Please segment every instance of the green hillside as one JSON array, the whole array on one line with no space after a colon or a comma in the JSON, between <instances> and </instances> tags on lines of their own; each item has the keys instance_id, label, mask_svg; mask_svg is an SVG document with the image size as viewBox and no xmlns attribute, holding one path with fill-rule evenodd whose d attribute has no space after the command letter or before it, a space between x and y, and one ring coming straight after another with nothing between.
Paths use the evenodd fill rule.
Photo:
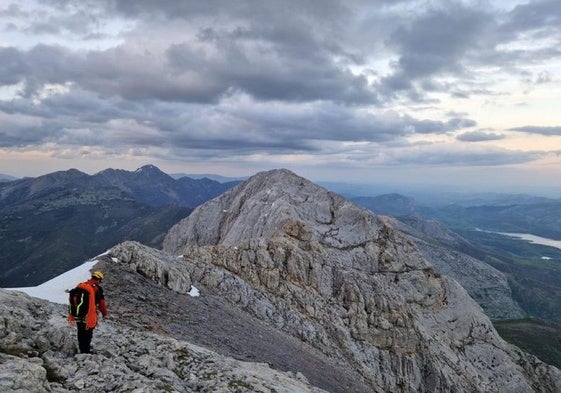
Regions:
<instances>
[{"instance_id":1,"label":"green hillside","mask_svg":"<svg viewBox=\"0 0 561 393\"><path fill-rule=\"evenodd\" d=\"M561 250L556 248L534 244L512 237L480 231L461 229L454 229L457 233L482 249L485 253L484 261L501 271L507 276L514 298L527 313L531 317L550 321L561 325Z\"/></svg>"},{"instance_id":2,"label":"green hillside","mask_svg":"<svg viewBox=\"0 0 561 393\"><path fill-rule=\"evenodd\" d=\"M0 242L2 246L0 257L0 287L12 287L37 285L82 263L88 259L105 251L116 244L125 240L135 240L157 248L161 246L164 236L168 229L182 218L188 215L192 209L174 206L155 208L134 201L114 199L88 204L61 204L47 210L10 212L5 210L0 213Z\"/></svg>"},{"instance_id":3,"label":"green hillside","mask_svg":"<svg viewBox=\"0 0 561 393\"><path fill-rule=\"evenodd\" d=\"M523 350L534 355L543 361L561 369L561 326L534 319L523 319L519 320L497 321L493 324L503 339L517 346Z\"/></svg>"}]
</instances>

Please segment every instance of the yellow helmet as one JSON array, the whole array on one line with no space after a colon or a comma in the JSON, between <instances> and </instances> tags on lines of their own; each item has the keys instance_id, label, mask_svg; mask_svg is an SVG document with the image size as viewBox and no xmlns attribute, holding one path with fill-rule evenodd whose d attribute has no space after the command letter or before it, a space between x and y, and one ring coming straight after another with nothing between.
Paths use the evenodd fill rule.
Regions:
<instances>
[{"instance_id":1,"label":"yellow helmet","mask_svg":"<svg viewBox=\"0 0 561 393\"><path fill-rule=\"evenodd\" d=\"M95 278L100 280L100 281L104 279L104 276L102 272L98 271L94 271L93 273L92 271L92 278Z\"/></svg>"}]
</instances>

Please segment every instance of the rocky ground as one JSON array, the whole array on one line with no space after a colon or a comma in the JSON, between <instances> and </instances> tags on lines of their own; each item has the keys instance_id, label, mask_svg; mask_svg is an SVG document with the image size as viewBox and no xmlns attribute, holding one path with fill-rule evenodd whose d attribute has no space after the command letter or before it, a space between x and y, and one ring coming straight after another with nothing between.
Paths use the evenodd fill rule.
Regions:
<instances>
[{"instance_id":1,"label":"rocky ground","mask_svg":"<svg viewBox=\"0 0 561 393\"><path fill-rule=\"evenodd\" d=\"M210 288L201 288L201 296L193 297L163 288L152 280L125 269L119 264L111 262L109 258L101 258L105 260L97 266L104 271L107 278L104 286L111 315L111 319L139 331L151 331L203 346L223 355L246 361L267 363L275 369L295 373L302 373L311 383L331 392L364 392L368 391L359 374L341 363L327 357L316 349L289 335L262 322L250 314L232 306L226 299L212 292Z\"/></svg>"},{"instance_id":2,"label":"rocky ground","mask_svg":"<svg viewBox=\"0 0 561 393\"><path fill-rule=\"evenodd\" d=\"M360 373L372 391L413 392L457 391L484 392L558 392L561 388L561 373L503 341L479 306L457 282L435 270L409 238L395 230L382 219L338 196L286 170L275 170L260 173L215 199L199 207L188 217L171 228L164 241L164 250L173 255L183 255L182 267L193 282L215 290L242 309L317 349ZM154 259L145 252L129 259L126 252L117 253L120 260L135 264L135 260Z\"/></svg>"},{"instance_id":3,"label":"rocky ground","mask_svg":"<svg viewBox=\"0 0 561 393\"><path fill-rule=\"evenodd\" d=\"M186 392L323 392L310 384L301 373L278 372L265 363L239 361L185 341L178 340L138 328L132 328L114 320L103 321L95 331L93 343L96 353L91 355L76 354L75 328L67 326L65 307L29 297L20 293L0 290L0 391L8 393L69 392Z\"/></svg>"}]
</instances>

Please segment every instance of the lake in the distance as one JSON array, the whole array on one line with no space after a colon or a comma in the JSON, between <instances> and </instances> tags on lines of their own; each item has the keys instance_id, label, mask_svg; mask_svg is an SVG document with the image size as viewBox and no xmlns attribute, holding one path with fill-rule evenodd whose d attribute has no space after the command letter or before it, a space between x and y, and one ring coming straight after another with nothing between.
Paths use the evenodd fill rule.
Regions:
<instances>
[{"instance_id":1,"label":"lake in the distance","mask_svg":"<svg viewBox=\"0 0 561 393\"><path fill-rule=\"evenodd\" d=\"M477 231L492 233L499 234L524 240L534 244L544 245L556 248L561 249L561 241L537 236L536 235L520 233L509 233L501 232L487 231L476 228L476 232ZM542 259L551 259L548 257L542 257Z\"/></svg>"},{"instance_id":2,"label":"lake in the distance","mask_svg":"<svg viewBox=\"0 0 561 393\"><path fill-rule=\"evenodd\" d=\"M549 246L561 249L561 241L541 237L530 234L516 233L510 233L496 232L496 233L512 237L521 238L519 239L525 240L531 243L542 245Z\"/></svg>"}]
</instances>

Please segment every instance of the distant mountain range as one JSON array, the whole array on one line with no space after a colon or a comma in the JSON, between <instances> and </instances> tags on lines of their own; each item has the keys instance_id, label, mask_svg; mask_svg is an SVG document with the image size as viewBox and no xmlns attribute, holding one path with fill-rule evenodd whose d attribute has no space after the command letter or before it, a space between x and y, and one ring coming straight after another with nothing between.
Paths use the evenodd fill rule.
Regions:
<instances>
[{"instance_id":1,"label":"distant mountain range","mask_svg":"<svg viewBox=\"0 0 561 393\"><path fill-rule=\"evenodd\" d=\"M0 182L6 182L10 181L17 180L17 178L9 175L3 174L0 173Z\"/></svg>"},{"instance_id":2,"label":"distant mountain range","mask_svg":"<svg viewBox=\"0 0 561 393\"><path fill-rule=\"evenodd\" d=\"M0 244L3 251L0 257L0 286L6 287L38 284L79 264L91 256L102 252L117 243L126 240L136 240L154 247L159 247L168 228L191 212L194 207L219 195L237 183L221 183L208 179L172 178L154 166L149 165L132 172L122 170L108 169L91 176L74 169L53 173L35 178L28 178L0 183Z\"/></svg>"},{"instance_id":3,"label":"distant mountain range","mask_svg":"<svg viewBox=\"0 0 561 393\"><path fill-rule=\"evenodd\" d=\"M527 233L554 239L561 239L561 212L561 199L553 199L526 195L500 194L480 194L469 197L465 195L457 196L456 200L445 205L437 206L418 202L416 199L399 194L394 193L370 197L354 197L350 199L354 202L379 214L389 215L394 217L412 214L417 214L429 218L436 219L453 230L460 229L473 229L477 227L496 232Z\"/></svg>"},{"instance_id":4,"label":"distant mountain range","mask_svg":"<svg viewBox=\"0 0 561 393\"><path fill-rule=\"evenodd\" d=\"M358 197L350 198L353 202L370 210L377 214L386 215L394 217L413 214L418 211L419 207L416 201L412 198L396 193L389 194L385 194L373 197Z\"/></svg>"},{"instance_id":5,"label":"distant mountain range","mask_svg":"<svg viewBox=\"0 0 561 393\"><path fill-rule=\"evenodd\" d=\"M216 181L221 183L236 182L243 181L247 179L247 177L229 177L213 174L193 174L175 173L170 175L172 178L177 179L184 177L187 177L193 179L208 179Z\"/></svg>"}]
</instances>

